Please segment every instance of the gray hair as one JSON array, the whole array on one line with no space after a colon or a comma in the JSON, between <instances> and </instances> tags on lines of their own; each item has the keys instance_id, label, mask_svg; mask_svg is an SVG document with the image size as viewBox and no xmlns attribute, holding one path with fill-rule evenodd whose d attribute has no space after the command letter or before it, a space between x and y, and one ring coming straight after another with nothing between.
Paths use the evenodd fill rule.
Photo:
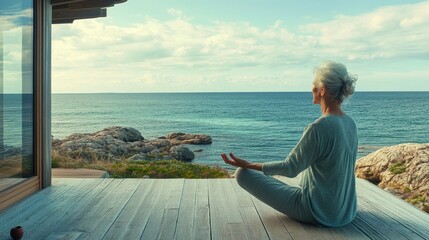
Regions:
<instances>
[{"instance_id":1,"label":"gray hair","mask_svg":"<svg viewBox=\"0 0 429 240\"><path fill-rule=\"evenodd\" d=\"M354 93L355 89L355 85L357 80L357 76L349 74L345 65L331 61L325 61L320 66L315 68L314 73L315 73L314 84L319 88L323 85L327 90L329 95L336 101L341 103Z\"/></svg>"}]
</instances>

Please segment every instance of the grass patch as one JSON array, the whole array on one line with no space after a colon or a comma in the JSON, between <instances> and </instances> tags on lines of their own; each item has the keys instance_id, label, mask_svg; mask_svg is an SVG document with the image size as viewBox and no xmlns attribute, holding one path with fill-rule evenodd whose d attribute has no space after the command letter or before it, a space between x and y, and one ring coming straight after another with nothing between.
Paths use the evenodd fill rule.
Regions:
<instances>
[{"instance_id":1,"label":"grass patch","mask_svg":"<svg viewBox=\"0 0 429 240\"><path fill-rule=\"evenodd\" d=\"M187 163L175 160L157 160L153 161L144 161L123 163L115 164L111 169L112 173L110 173L112 177L123 178L140 178L144 177L155 178L225 178L229 176L227 171L217 166L208 166L199 164Z\"/></svg>"},{"instance_id":2,"label":"grass patch","mask_svg":"<svg viewBox=\"0 0 429 240\"><path fill-rule=\"evenodd\" d=\"M409 200L410 203L414 205L421 203L423 203L425 201L425 197L420 195L418 196L417 196Z\"/></svg>"},{"instance_id":3,"label":"grass patch","mask_svg":"<svg viewBox=\"0 0 429 240\"><path fill-rule=\"evenodd\" d=\"M209 166L200 164L190 163L174 160L150 160L131 162L125 159L113 162L98 160L87 161L82 159L75 159L62 156L56 152L53 152L52 157L52 167L71 168L87 168L107 171L112 178L146 178L144 177L153 178L226 178L230 177L228 171L218 166Z\"/></svg>"},{"instance_id":4,"label":"grass patch","mask_svg":"<svg viewBox=\"0 0 429 240\"><path fill-rule=\"evenodd\" d=\"M396 176L396 174L400 174L404 172L405 172L406 168L405 164L401 162L397 163L392 164L389 168L389 171L395 174Z\"/></svg>"}]
</instances>

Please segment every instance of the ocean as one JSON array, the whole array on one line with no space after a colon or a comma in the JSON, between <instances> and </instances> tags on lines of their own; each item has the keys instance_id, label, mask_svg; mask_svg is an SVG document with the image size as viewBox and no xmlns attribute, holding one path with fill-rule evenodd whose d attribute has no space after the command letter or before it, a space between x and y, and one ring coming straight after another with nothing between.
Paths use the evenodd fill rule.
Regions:
<instances>
[{"instance_id":1,"label":"ocean","mask_svg":"<svg viewBox=\"0 0 429 240\"><path fill-rule=\"evenodd\" d=\"M146 139L158 138L172 132L179 132L210 135L213 141L212 145L193 145L187 146L192 150L202 149L202 152L196 152L195 163L214 164L230 168L220 159L220 154L232 152L237 156L251 161L262 162L283 160L299 140L305 127L321 115L320 106L312 104L312 94L308 92L268 92L264 93L156 93L52 94L52 135L56 138L63 138L73 133L92 133L110 126L128 126L138 129ZM356 92L343 106L343 110L354 119L358 127L359 143L359 158L380 147L409 142L424 143L429 142L429 92Z\"/></svg>"}]
</instances>

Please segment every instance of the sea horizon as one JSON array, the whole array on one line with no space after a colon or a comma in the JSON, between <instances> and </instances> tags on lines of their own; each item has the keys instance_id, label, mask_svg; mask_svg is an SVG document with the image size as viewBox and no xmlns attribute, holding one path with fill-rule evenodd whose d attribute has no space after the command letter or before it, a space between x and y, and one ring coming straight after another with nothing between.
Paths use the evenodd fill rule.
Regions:
<instances>
[{"instance_id":1,"label":"sea horizon","mask_svg":"<svg viewBox=\"0 0 429 240\"><path fill-rule=\"evenodd\" d=\"M153 139L175 132L210 135L213 139L213 144L204 146L196 145L187 146L192 150L204 150L196 153L195 163L219 164L223 166L219 156L223 152L233 152L247 160L264 162L284 159L299 140L305 127L320 116L320 106L312 104L312 92L198 92L174 93L76 93L52 94L52 135L56 138L61 139L74 133L92 133L111 126L123 126L136 128L146 139ZM343 106L346 113L355 119L358 128L360 152L359 158L380 147L409 142L428 143L429 117L426 113L429 109L429 91L406 91L402 92L357 92Z\"/></svg>"},{"instance_id":2,"label":"sea horizon","mask_svg":"<svg viewBox=\"0 0 429 240\"><path fill-rule=\"evenodd\" d=\"M204 94L217 93L311 93L311 90L307 91L217 91L209 91L205 92L203 91L199 91L191 92L193 91L185 92L131 92L60 92L52 93L52 95L59 94L172 94L179 93L177 94L198 93ZM420 93L429 93L429 90L409 90L405 91L401 90L366 90L364 91L355 91L355 93L411 93L415 92ZM17 93L12 93L15 94Z\"/></svg>"}]
</instances>

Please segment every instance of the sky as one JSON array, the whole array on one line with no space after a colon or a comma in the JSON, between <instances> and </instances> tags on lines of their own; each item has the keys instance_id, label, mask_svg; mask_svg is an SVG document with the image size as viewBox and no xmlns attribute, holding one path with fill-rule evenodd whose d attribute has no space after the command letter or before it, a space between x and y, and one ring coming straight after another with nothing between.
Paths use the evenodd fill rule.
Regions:
<instances>
[{"instance_id":1,"label":"sky","mask_svg":"<svg viewBox=\"0 0 429 240\"><path fill-rule=\"evenodd\" d=\"M54 24L52 31L52 89L54 93L144 92L270 92L311 91L314 68L326 59L344 63L351 74L358 76L356 91L429 91L429 1L381 0L342 1L242 0L193 1L189 0L129 0L107 9L107 18L78 20L71 24Z\"/></svg>"}]
</instances>

